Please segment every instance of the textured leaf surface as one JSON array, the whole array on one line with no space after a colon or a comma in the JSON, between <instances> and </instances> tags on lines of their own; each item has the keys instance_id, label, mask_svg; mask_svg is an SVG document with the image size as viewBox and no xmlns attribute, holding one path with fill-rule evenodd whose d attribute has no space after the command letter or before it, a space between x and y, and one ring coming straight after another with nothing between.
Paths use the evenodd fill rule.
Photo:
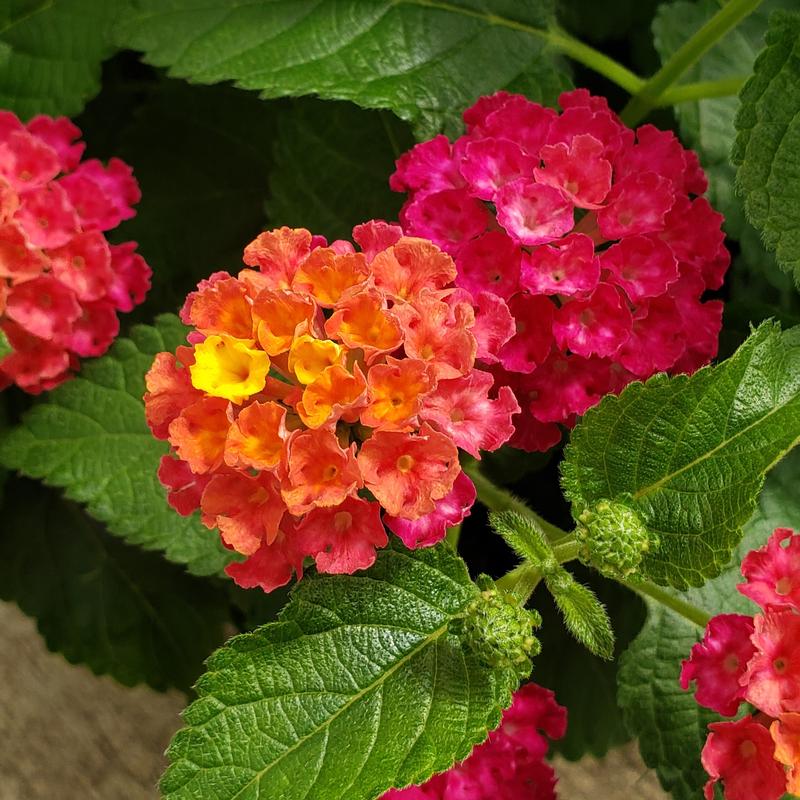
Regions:
<instances>
[{"instance_id":1,"label":"textured leaf surface","mask_svg":"<svg viewBox=\"0 0 800 800\"><path fill-rule=\"evenodd\" d=\"M24 119L41 113L72 116L79 113L86 101L100 90L101 62L114 51L109 35L109 29L124 4L123 0L3 0L0 4L0 107L12 110Z\"/></svg>"},{"instance_id":2,"label":"textured leaf surface","mask_svg":"<svg viewBox=\"0 0 800 800\"><path fill-rule=\"evenodd\" d=\"M642 631L623 656L619 677L619 700L631 733L638 737L641 753L648 766L655 768L664 787L678 800L696 800L707 777L700 763L700 752L705 741L707 723L721 718L697 704L692 693L683 691L679 684L681 660L688 657L692 645L702 637L702 630L696 625L654 601L648 601L648 619ZM755 613L756 607L736 591L735 586L741 579L739 563L746 552L763 544L776 526L789 526L800 530L800 505L797 501L797 486L800 479L800 452L794 451L770 474L760 497L758 509L746 526L746 534L726 572L699 589L690 590L678 596L710 615L721 613Z\"/></svg>"},{"instance_id":3,"label":"textured leaf surface","mask_svg":"<svg viewBox=\"0 0 800 800\"><path fill-rule=\"evenodd\" d=\"M238 272L244 247L266 226L265 204L272 158L275 109L254 95L228 87L189 86L177 81L163 80L148 82L140 105L130 112L131 98L137 96L137 87L122 79L110 79L102 94L90 104L80 121L93 155L105 158L117 155L133 166L143 194L135 217L113 232L116 241L135 240L153 270L153 286L144 304L134 312L138 321L150 321L157 312L178 309L199 280L222 268Z\"/></svg>"},{"instance_id":4,"label":"textured leaf surface","mask_svg":"<svg viewBox=\"0 0 800 800\"><path fill-rule=\"evenodd\" d=\"M409 552L397 544L379 553L371 570L350 576L317 576L301 580L279 621L233 639L208 661L208 673L197 683L198 698L184 714L188 727L177 734L168 752L172 764L162 780L162 791L169 800L188 798L298 800L371 800L390 787L422 781L467 755L499 721L500 709L510 701L511 672L490 670L465 651L448 626L476 594L462 561L445 546Z\"/></svg>"},{"instance_id":5,"label":"textured leaf surface","mask_svg":"<svg viewBox=\"0 0 800 800\"><path fill-rule=\"evenodd\" d=\"M771 16L766 39L767 46L757 59L754 74L740 93L741 106L735 121L738 133L732 155L733 161L739 166L736 178L737 191L744 197L746 214L751 223L761 232L767 250L775 250L778 262L783 269L794 274L796 283L800 286L800 14L777 12Z\"/></svg>"},{"instance_id":6,"label":"textured leaf surface","mask_svg":"<svg viewBox=\"0 0 800 800\"><path fill-rule=\"evenodd\" d=\"M729 360L689 376L656 376L644 384L632 384L618 397L609 396L587 413L575 430L563 466L563 485L576 513L602 499L626 499L661 541L642 561L642 574L658 582L686 589L720 573L742 536L742 526L752 514L765 471L800 440L800 327L781 332L777 325L764 323Z\"/></svg>"},{"instance_id":7,"label":"textured leaf surface","mask_svg":"<svg viewBox=\"0 0 800 800\"><path fill-rule=\"evenodd\" d=\"M389 190L388 177L394 169L394 160L414 143L407 125L389 112L363 110L352 104L301 100L282 110L278 117L278 135L274 152L275 167L270 176L270 197L268 208L271 224L305 228L330 238L350 238L352 227L369 219L396 220L404 195Z\"/></svg>"},{"instance_id":8,"label":"textured leaf surface","mask_svg":"<svg viewBox=\"0 0 800 800\"><path fill-rule=\"evenodd\" d=\"M427 137L447 120L456 125L461 110L482 93L491 92L523 78L528 88L553 100L565 79L546 47L546 30L552 20L552 0L536 0L524 4L508 0L280 0L245 4L232 0L210 3L197 0L135 0L116 31L119 45L143 51L148 63L169 68L170 75L208 84L231 79L240 87L259 90L266 97L316 94L323 98L351 100L364 107L389 109L415 125L421 137Z\"/></svg>"},{"instance_id":9,"label":"textured leaf surface","mask_svg":"<svg viewBox=\"0 0 800 800\"><path fill-rule=\"evenodd\" d=\"M185 338L186 330L177 318L166 314L157 320L155 327L137 326L132 330L130 339L119 339L107 356L86 364L80 375L49 394L47 401L35 405L24 417L21 424L5 433L0 443L0 461L4 466L65 490L66 497L86 504L90 514L107 525L110 531L143 548L164 550L169 560L185 564L194 574L216 574L232 558L219 541L217 533L203 528L197 516L182 518L170 508L156 474L160 458L167 450L166 444L153 438L145 422L143 402L144 376L156 352L175 349Z\"/></svg>"},{"instance_id":10,"label":"textured leaf surface","mask_svg":"<svg viewBox=\"0 0 800 800\"><path fill-rule=\"evenodd\" d=\"M154 554L141 551L108 534L101 525L87 516L79 506L61 499L55 492L28 480L12 478L7 487L0 538L0 598L17 602L24 612L34 617L49 649L63 653L70 662L87 664L96 674L108 673L127 685L145 682L159 690L174 686L188 690L202 668L203 659L222 641L222 625L226 607L224 594Z\"/></svg>"}]
</instances>

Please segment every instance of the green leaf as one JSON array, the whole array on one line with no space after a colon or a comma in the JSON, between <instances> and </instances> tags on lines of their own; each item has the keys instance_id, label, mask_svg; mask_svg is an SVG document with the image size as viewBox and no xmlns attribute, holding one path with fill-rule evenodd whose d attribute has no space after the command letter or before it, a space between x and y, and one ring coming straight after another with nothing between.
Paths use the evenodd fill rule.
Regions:
<instances>
[{"instance_id":1,"label":"green leaf","mask_svg":"<svg viewBox=\"0 0 800 800\"><path fill-rule=\"evenodd\" d=\"M605 608L591 589L576 581L572 575L563 568L545 579L546 584L563 616L566 627L575 638L579 642L593 654L610 661L613 657L615 639L609 618Z\"/></svg>"},{"instance_id":2,"label":"green leaf","mask_svg":"<svg viewBox=\"0 0 800 800\"><path fill-rule=\"evenodd\" d=\"M372 569L350 576L314 576L300 581L279 621L233 639L208 661L208 673L197 683L198 698L183 715L188 727L177 734L167 752L172 763L161 782L162 793L170 800L194 798L281 798L285 800L372 800L390 787L419 782L463 759L499 720L501 709L509 703L516 683L511 670L490 669L467 651L449 627L477 594L462 561L445 546L409 551L397 543L380 552Z\"/></svg>"},{"instance_id":3,"label":"green leaf","mask_svg":"<svg viewBox=\"0 0 800 800\"><path fill-rule=\"evenodd\" d=\"M3 0L0 4L0 107L11 110L24 119L40 114L75 116L85 103L100 90L101 64L115 49L110 39L109 29L123 7L125 0L105 0L99 3L94 0Z\"/></svg>"},{"instance_id":4,"label":"green leaf","mask_svg":"<svg viewBox=\"0 0 800 800\"><path fill-rule=\"evenodd\" d=\"M13 351L4 332L0 329L0 359L2 359Z\"/></svg>"},{"instance_id":5,"label":"green leaf","mask_svg":"<svg viewBox=\"0 0 800 800\"><path fill-rule=\"evenodd\" d=\"M678 103L675 107L682 135L687 145L698 151L709 178L709 200L726 218L726 231L738 239L745 224L741 201L735 195L733 186L735 170L728 160L736 133L733 121L740 103L735 95ZM683 83L743 78L751 74L756 56L761 48L770 10L787 5L795 0L768 0L723 37L694 65L684 73ZM716 0L700 0L696 2L678 1L661 5L653 21L654 43L663 64L720 9Z\"/></svg>"},{"instance_id":6,"label":"green leaf","mask_svg":"<svg viewBox=\"0 0 800 800\"><path fill-rule=\"evenodd\" d=\"M252 94L225 87L189 86L181 82L162 79L146 82L141 104L121 122L120 97L128 102L142 90L123 79L111 80L80 121L90 148L102 142L101 150L91 153L106 158L116 155L131 163L143 193L135 216L113 232L115 241L135 240L153 270L153 285L144 304L134 311L136 321L149 321L158 311L178 309L198 281L223 268L236 273L242 266L242 250L266 225L265 203L272 160L271 150L275 136L275 109Z\"/></svg>"},{"instance_id":7,"label":"green leaf","mask_svg":"<svg viewBox=\"0 0 800 800\"><path fill-rule=\"evenodd\" d=\"M577 519L583 509L603 499L626 501L660 542L645 555L640 573L659 583L682 588L699 585L722 570L742 535L742 526L751 515L766 471L800 440L800 327L783 332L773 323L763 323L730 359L714 367L707 367L690 376L657 375L644 384L633 383L617 397L609 396L588 412L573 433L562 470L562 483Z\"/></svg>"},{"instance_id":8,"label":"green leaf","mask_svg":"<svg viewBox=\"0 0 800 800\"><path fill-rule=\"evenodd\" d=\"M75 504L62 500L55 492L25 479L15 479L8 484L0 543L0 598L17 602L24 612L34 617L49 649L63 653L70 662L87 664L96 674L108 673L127 686L145 682L158 690L175 686L187 691L202 669L203 660L222 640L222 626L226 610L225 596L206 581L192 577L155 554L143 552L110 535Z\"/></svg>"},{"instance_id":9,"label":"green leaf","mask_svg":"<svg viewBox=\"0 0 800 800\"><path fill-rule=\"evenodd\" d=\"M678 800L696 800L707 778L700 762L700 752L705 741L707 724L722 718L697 704L692 693L683 691L679 684L681 661L689 656L691 646L703 636L699 627L657 602L648 600L648 619L643 629L623 657L619 677L619 700L631 733L638 737L641 752L646 764L656 769L663 786ZM746 534L726 572L700 588L675 595L710 615L721 613L755 613L756 607L736 591L735 585L741 581L739 565L745 553L763 544L776 526L800 527L800 506L797 502L797 486L800 479L800 451L795 451L771 472L759 500L758 508L746 527Z\"/></svg>"},{"instance_id":10,"label":"green leaf","mask_svg":"<svg viewBox=\"0 0 800 800\"><path fill-rule=\"evenodd\" d=\"M49 400L36 405L25 414L20 425L7 432L0 441L0 464L63 490L68 498L86 504L90 514L128 542L149 549L163 550L168 559L186 565L191 572L202 575L217 573L232 557L221 544L217 533L203 528L197 515L184 519L170 508L156 474L160 457L168 451L167 444L153 438L145 422L143 404L144 376L157 352L173 350L185 340L186 330L176 317L165 315L157 319L155 327L137 326L132 330L130 339L118 339L107 356L85 364L81 374L47 395Z\"/></svg>"},{"instance_id":11,"label":"green leaf","mask_svg":"<svg viewBox=\"0 0 800 800\"><path fill-rule=\"evenodd\" d=\"M736 180L737 191L744 197L747 218L760 231L767 249L776 253L778 263L785 271L793 273L796 283L800 286L800 174L797 167L800 162L800 15L776 11L771 17L764 50L757 59L754 73L740 93L741 107L734 121L738 132L732 155L733 162L738 165Z\"/></svg>"},{"instance_id":12,"label":"green leaf","mask_svg":"<svg viewBox=\"0 0 800 800\"><path fill-rule=\"evenodd\" d=\"M122 15L116 38L121 46L143 51L148 63L169 68L170 75L208 84L232 79L239 87L259 90L264 98L315 94L323 98L349 100L367 108L387 108L414 124L419 138L426 138L446 123L455 131L460 113L473 99L524 78L529 88L555 96L566 80L547 48L548 30L553 18L552 0L539 0L523 4L506 0L453 0L444 3L427 0L328 0L324 2L270 2L245 4L232 0L210 3L197 0L134 0L131 10Z\"/></svg>"},{"instance_id":13,"label":"green leaf","mask_svg":"<svg viewBox=\"0 0 800 800\"><path fill-rule=\"evenodd\" d=\"M413 145L413 138L407 125L387 111L365 111L351 104L301 100L282 110L278 117L278 135L274 153L276 165L270 176L271 197L267 205L271 224L303 227L332 239L349 238L355 225L372 218L396 220L404 197L390 190L388 182L396 158Z\"/></svg>"},{"instance_id":14,"label":"green leaf","mask_svg":"<svg viewBox=\"0 0 800 800\"><path fill-rule=\"evenodd\" d=\"M537 633L542 645L542 652L534 661L533 679L554 691L559 702L568 709L569 724L564 738L554 743L554 748L568 759L577 760L588 754L601 758L612 748L630 740L631 736L625 726L616 700L618 659L641 629L645 618L644 605L639 597L626 588L579 564L574 564L574 570L578 579L590 585L607 610L616 636L615 660L608 661L588 653L564 627L560 613L546 587L541 586L534 595L531 603L543 616L543 624Z\"/></svg>"}]
</instances>

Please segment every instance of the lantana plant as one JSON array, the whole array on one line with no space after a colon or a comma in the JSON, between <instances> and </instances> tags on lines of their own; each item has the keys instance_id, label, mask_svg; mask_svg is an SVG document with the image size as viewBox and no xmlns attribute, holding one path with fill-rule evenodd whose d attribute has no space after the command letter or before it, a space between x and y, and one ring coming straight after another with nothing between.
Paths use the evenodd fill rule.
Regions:
<instances>
[{"instance_id":1,"label":"lantana plant","mask_svg":"<svg viewBox=\"0 0 800 800\"><path fill-rule=\"evenodd\" d=\"M125 684L184 690L189 703L169 749L159 793L167 800L554 800L567 764L635 741L654 781L676 800L777 800L800 791L800 617L800 335L800 13L782 0L671 1L628 8L610 0L401 2L249 3L226 0L115 0L10 10L0 27L0 425L0 596L35 617L49 648ZM593 793L607 797L602 766L592 765ZM50 795L89 793L53 780Z\"/></svg>"}]
</instances>

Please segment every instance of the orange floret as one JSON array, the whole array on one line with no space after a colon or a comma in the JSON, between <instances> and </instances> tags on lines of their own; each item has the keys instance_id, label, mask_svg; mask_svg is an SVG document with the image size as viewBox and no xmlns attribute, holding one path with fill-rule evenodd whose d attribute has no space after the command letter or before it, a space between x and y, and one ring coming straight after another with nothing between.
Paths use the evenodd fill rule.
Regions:
<instances>
[{"instance_id":1,"label":"orange floret","mask_svg":"<svg viewBox=\"0 0 800 800\"><path fill-rule=\"evenodd\" d=\"M295 290L306 291L312 295L322 307L332 308L347 291L364 284L369 277L370 271L363 253L352 253L338 254L330 248L317 248L311 252L310 257L297 269L292 286Z\"/></svg>"},{"instance_id":2,"label":"orange floret","mask_svg":"<svg viewBox=\"0 0 800 800\"><path fill-rule=\"evenodd\" d=\"M453 307L436 292L425 291L412 303L398 304L393 310L398 316L405 335L404 347L407 356L421 359L430 364L433 375L437 378L454 378L465 374L473 368L477 350L476 340L470 330L474 322L474 311L465 303L455 302Z\"/></svg>"},{"instance_id":3,"label":"orange floret","mask_svg":"<svg viewBox=\"0 0 800 800\"><path fill-rule=\"evenodd\" d=\"M235 468L263 470L272 470L279 465L283 452L284 442L287 437L286 424L286 409L277 403L271 402L254 402L242 410L228 431L224 458L227 465Z\"/></svg>"},{"instance_id":4,"label":"orange floret","mask_svg":"<svg viewBox=\"0 0 800 800\"><path fill-rule=\"evenodd\" d=\"M228 414L228 402L220 398L202 398L186 408L169 424L169 441L176 450L178 457L187 462L194 473L201 474L216 470L222 465L227 434L231 423Z\"/></svg>"},{"instance_id":5,"label":"orange floret","mask_svg":"<svg viewBox=\"0 0 800 800\"><path fill-rule=\"evenodd\" d=\"M281 493L290 513L300 516L315 507L329 507L338 505L363 485L355 455L356 445L343 449L334 433L326 428L293 433L287 443L287 459Z\"/></svg>"},{"instance_id":6,"label":"orange floret","mask_svg":"<svg viewBox=\"0 0 800 800\"><path fill-rule=\"evenodd\" d=\"M236 472L215 475L204 490L201 500L201 508L204 522L209 528L217 527L224 542L239 553L250 555L257 551L263 542L269 543L275 539L285 510L281 501L277 479L268 473L252 476Z\"/></svg>"},{"instance_id":7,"label":"orange floret","mask_svg":"<svg viewBox=\"0 0 800 800\"><path fill-rule=\"evenodd\" d=\"M285 226L275 230L262 233L245 248L243 260L246 265L259 268L269 281L271 289L290 289L297 267L310 255L312 236L307 229L293 229Z\"/></svg>"},{"instance_id":8,"label":"orange floret","mask_svg":"<svg viewBox=\"0 0 800 800\"><path fill-rule=\"evenodd\" d=\"M368 372L368 406L361 411L361 422L367 426L386 429L401 429L416 426L416 416L420 407L420 399L432 388L425 361L415 359L396 359L389 356L387 363L373 366Z\"/></svg>"},{"instance_id":9,"label":"orange floret","mask_svg":"<svg viewBox=\"0 0 800 800\"><path fill-rule=\"evenodd\" d=\"M341 417L350 422L358 418L358 410L365 400L366 382L360 367L356 364L352 374L344 367L338 364L326 368L304 391L301 400L297 405L297 411L304 423L310 428L318 428L327 424L333 425Z\"/></svg>"},{"instance_id":10,"label":"orange floret","mask_svg":"<svg viewBox=\"0 0 800 800\"><path fill-rule=\"evenodd\" d=\"M250 339L253 334L253 323L250 304L247 297L246 287L236 278L226 278L207 285L196 293L189 311L190 322L200 331L207 334L224 334L241 339Z\"/></svg>"},{"instance_id":11,"label":"orange floret","mask_svg":"<svg viewBox=\"0 0 800 800\"><path fill-rule=\"evenodd\" d=\"M288 351L296 334L298 327L304 323L311 329L317 310L312 300L290 291L279 290L260 292L253 305L253 315L256 321L257 336L261 347L272 357Z\"/></svg>"},{"instance_id":12,"label":"orange floret","mask_svg":"<svg viewBox=\"0 0 800 800\"><path fill-rule=\"evenodd\" d=\"M339 339L351 348L362 348L369 359L380 353L390 352L397 349L402 343L402 332L398 319L388 310L385 299L375 290L360 292L344 300L338 304L334 313L326 322L325 328L328 335Z\"/></svg>"},{"instance_id":13,"label":"orange floret","mask_svg":"<svg viewBox=\"0 0 800 800\"><path fill-rule=\"evenodd\" d=\"M415 520L435 509L435 502L449 493L460 470L457 448L449 437L432 429L429 425L423 424L418 434L378 430L364 443L358 456L358 461L365 485L390 515Z\"/></svg>"},{"instance_id":14,"label":"orange floret","mask_svg":"<svg viewBox=\"0 0 800 800\"><path fill-rule=\"evenodd\" d=\"M424 289L441 289L456 278L456 267L452 258L432 243L424 239L409 237L401 237L393 246L377 254L371 264L372 271L376 286L396 298L403 300L411 300L419 296Z\"/></svg>"},{"instance_id":15,"label":"orange floret","mask_svg":"<svg viewBox=\"0 0 800 800\"><path fill-rule=\"evenodd\" d=\"M146 420L154 435L160 439L167 439L169 435L169 425L181 412L186 407L202 397L202 393L192 386L189 371L185 366L181 366L173 353L162 352L157 354L145 377L147 391L144 397Z\"/></svg>"},{"instance_id":16,"label":"orange floret","mask_svg":"<svg viewBox=\"0 0 800 800\"><path fill-rule=\"evenodd\" d=\"M343 363L345 353L344 348L332 341L325 339L319 339L307 334L301 334L295 338L289 351L288 368L296 377L299 382L305 385L309 384L316 380L327 367Z\"/></svg>"}]
</instances>

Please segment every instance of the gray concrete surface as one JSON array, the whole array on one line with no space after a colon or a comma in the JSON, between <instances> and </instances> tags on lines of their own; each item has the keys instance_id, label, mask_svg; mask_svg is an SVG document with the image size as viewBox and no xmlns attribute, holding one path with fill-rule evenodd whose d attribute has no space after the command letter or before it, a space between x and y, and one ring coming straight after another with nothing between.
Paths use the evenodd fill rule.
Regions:
<instances>
[{"instance_id":1,"label":"gray concrete surface","mask_svg":"<svg viewBox=\"0 0 800 800\"><path fill-rule=\"evenodd\" d=\"M162 694L140 687L128 690L106 677L96 677L87 668L68 664L60 655L47 652L33 622L11 604L0 603L0 800L157 800L156 782L164 766L163 752L174 730L180 725L179 713L185 701L178 692ZM652 773L643 766L634 747L625 747L610 754L603 760L586 759L574 765L557 759L561 800L631 800L665 800L666 796L660 789Z\"/></svg>"}]
</instances>

